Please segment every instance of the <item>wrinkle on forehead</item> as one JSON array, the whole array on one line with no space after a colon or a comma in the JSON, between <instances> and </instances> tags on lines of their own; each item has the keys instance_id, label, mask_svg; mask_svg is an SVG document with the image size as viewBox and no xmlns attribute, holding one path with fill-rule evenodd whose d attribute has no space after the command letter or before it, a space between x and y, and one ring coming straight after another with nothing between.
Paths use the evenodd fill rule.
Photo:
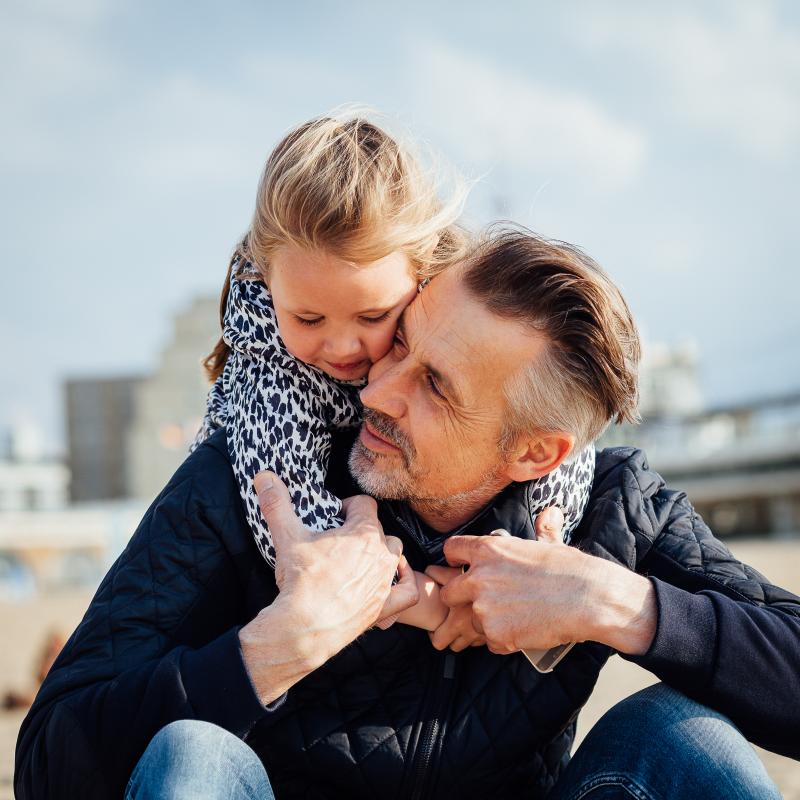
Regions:
<instances>
[{"instance_id":1,"label":"wrinkle on forehead","mask_svg":"<svg viewBox=\"0 0 800 800\"><path fill-rule=\"evenodd\" d=\"M417 360L444 374L457 388L463 404L473 407L482 399L489 404L484 410L490 415L503 411L495 400L508 378L520 368L536 358L544 345L543 339L518 322L500 318L490 312L469 294L460 282L457 275L444 273L436 279L418 295L405 312L404 323L408 344Z\"/></svg>"}]
</instances>

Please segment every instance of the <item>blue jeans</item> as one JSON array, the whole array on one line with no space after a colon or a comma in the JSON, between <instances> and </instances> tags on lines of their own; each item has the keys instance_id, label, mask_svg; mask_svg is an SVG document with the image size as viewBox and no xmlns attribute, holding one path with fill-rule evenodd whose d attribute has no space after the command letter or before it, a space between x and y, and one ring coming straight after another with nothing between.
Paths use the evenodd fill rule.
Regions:
<instances>
[{"instance_id":1,"label":"blue jeans","mask_svg":"<svg viewBox=\"0 0 800 800\"><path fill-rule=\"evenodd\" d=\"M152 739L133 772L126 789L125 800L143 800L147 798L162 798L166 800L198 800L202 798L228 798L232 800L274 800L274 796L263 765L253 750L236 736L213 724L194 720L180 720L167 725Z\"/></svg>"},{"instance_id":2,"label":"blue jeans","mask_svg":"<svg viewBox=\"0 0 800 800\"><path fill-rule=\"evenodd\" d=\"M612 708L590 731L549 796L547 800L606 800L613 797L641 800L674 800L678 798L725 798L729 800L781 798L751 746L725 717L660 684L633 695ZM145 800L149 798L228 798L235 800L275 800L265 770L255 752L233 735L209 723L187 720L170 723L155 736L133 772L126 793L126 800Z\"/></svg>"}]
</instances>

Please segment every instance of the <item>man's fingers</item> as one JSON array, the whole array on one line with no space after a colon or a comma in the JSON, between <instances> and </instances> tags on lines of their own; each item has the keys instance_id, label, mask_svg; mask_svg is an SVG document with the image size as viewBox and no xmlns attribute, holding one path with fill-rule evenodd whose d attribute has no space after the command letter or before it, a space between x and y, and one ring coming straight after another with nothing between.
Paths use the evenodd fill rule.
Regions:
<instances>
[{"instance_id":1,"label":"man's fingers","mask_svg":"<svg viewBox=\"0 0 800 800\"><path fill-rule=\"evenodd\" d=\"M560 508L556 506L552 506L542 510L537 516L535 524L535 528L537 539L544 542L555 543L563 543L564 514Z\"/></svg>"},{"instance_id":2,"label":"man's fingers","mask_svg":"<svg viewBox=\"0 0 800 800\"><path fill-rule=\"evenodd\" d=\"M259 473L255 476L254 483L261 511L267 523L273 538L273 542L277 552L283 539L287 536L304 530L294 510L288 489L278 476L271 472L265 471Z\"/></svg>"},{"instance_id":3,"label":"man's fingers","mask_svg":"<svg viewBox=\"0 0 800 800\"><path fill-rule=\"evenodd\" d=\"M398 558L402 555L403 549L402 541L397 537L389 535L385 537L385 542L388 549Z\"/></svg>"},{"instance_id":4,"label":"man's fingers","mask_svg":"<svg viewBox=\"0 0 800 800\"><path fill-rule=\"evenodd\" d=\"M377 522L377 504L374 499L366 495L356 495L342 501L343 516L346 522L352 525L356 525L360 522L365 520Z\"/></svg>"},{"instance_id":5,"label":"man's fingers","mask_svg":"<svg viewBox=\"0 0 800 800\"><path fill-rule=\"evenodd\" d=\"M398 567L398 581L391 589L388 597L379 615L379 620L398 614L417 603L419 599L419 592L413 571L404 556L400 556Z\"/></svg>"},{"instance_id":6,"label":"man's fingers","mask_svg":"<svg viewBox=\"0 0 800 800\"><path fill-rule=\"evenodd\" d=\"M444 554L447 561L451 566L459 566L471 564L478 546L480 545L482 537L472 536L452 536L445 541L444 548Z\"/></svg>"},{"instance_id":7,"label":"man's fingers","mask_svg":"<svg viewBox=\"0 0 800 800\"><path fill-rule=\"evenodd\" d=\"M445 585L456 576L462 574L462 569L459 567L448 567L437 565L431 565L426 568L425 573L441 586Z\"/></svg>"},{"instance_id":8,"label":"man's fingers","mask_svg":"<svg viewBox=\"0 0 800 800\"><path fill-rule=\"evenodd\" d=\"M453 608L473 602L474 596L473 590L474 585L468 572L455 577L440 589L440 599L449 607Z\"/></svg>"}]
</instances>

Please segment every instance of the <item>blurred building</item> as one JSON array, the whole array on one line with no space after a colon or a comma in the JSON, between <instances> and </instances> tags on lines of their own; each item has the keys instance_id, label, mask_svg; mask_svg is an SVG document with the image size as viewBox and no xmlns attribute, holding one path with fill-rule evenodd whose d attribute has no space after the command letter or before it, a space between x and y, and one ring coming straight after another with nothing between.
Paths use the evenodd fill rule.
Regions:
<instances>
[{"instance_id":1,"label":"blurred building","mask_svg":"<svg viewBox=\"0 0 800 800\"><path fill-rule=\"evenodd\" d=\"M128 473L131 496L147 500L155 497L184 459L205 413L206 396L209 388L201 363L219 338L219 307L217 298L201 298L176 316L171 341L163 352L155 372L135 387L134 418L129 434L128 453Z\"/></svg>"},{"instance_id":2,"label":"blurred building","mask_svg":"<svg viewBox=\"0 0 800 800\"><path fill-rule=\"evenodd\" d=\"M0 448L0 511L33 511L58 509L66 506L69 475L69 469L60 461L44 458L40 433L34 426L18 425L4 431Z\"/></svg>"},{"instance_id":3,"label":"blurred building","mask_svg":"<svg viewBox=\"0 0 800 800\"><path fill-rule=\"evenodd\" d=\"M682 420L701 411L704 405L700 381L699 355L696 346L691 342L671 346L655 342L644 342L639 372L639 410L642 421L639 425L610 425L600 440L600 446L635 445L649 452L663 444L670 445L676 438L675 428L680 426Z\"/></svg>"},{"instance_id":4,"label":"blurred building","mask_svg":"<svg viewBox=\"0 0 800 800\"><path fill-rule=\"evenodd\" d=\"M651 342L644 345L640 371L640 412L645 419L677 417L698 412L704 407L699 377L699 363L697 347L692 341L671 347L660 343Z\"/></svg>"},{"instance_id":5,"label":"blurred building","mask_svg":"<svg viewBox=\"0 0 800 800\"><path fill-rule=\"evenodd\" d=\"M138 376L113 378L69 379L64 384L68 448L68 462L71 473L70 488L70 499L74 502L120 499L130 496L130 483L127 472L129 460L127 450L131 425L133 420L135 392L142 379Z\"/></svg>"},{"instance_id":6,"label":"blurred building","mask_svg":"<svg viewBox=\"0 0 800 800\"><path fill-rule=\"evenodd\" d=\"M0 433L0 600L24 600L37 589L32 571L19 556L19 550L28 550L29 536L20 534L13 521L23 517L35 519L59 512L67 503L69 470L61 461L45 458L41 433L33 426L23 424L10 427Z\"/></svg>"}]
</instances>

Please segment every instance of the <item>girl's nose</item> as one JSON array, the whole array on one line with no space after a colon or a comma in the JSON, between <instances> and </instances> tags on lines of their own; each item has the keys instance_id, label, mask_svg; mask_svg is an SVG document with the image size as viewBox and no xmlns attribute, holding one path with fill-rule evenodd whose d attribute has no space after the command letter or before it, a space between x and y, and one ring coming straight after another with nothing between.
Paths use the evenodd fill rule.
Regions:
<instances>
[{"instance_id":1,"label":"girl's nose","mask_svg":"<svg viewBox=\"0 0 800 800\"><path fill-rule=\"evenodd\" d=\"M359 355L362 349L360 339L355 336L345 334L327 340L327 348L330 359L335 362L346 362L348 358L351 358Z\"/></svg>"}]
</instances>

